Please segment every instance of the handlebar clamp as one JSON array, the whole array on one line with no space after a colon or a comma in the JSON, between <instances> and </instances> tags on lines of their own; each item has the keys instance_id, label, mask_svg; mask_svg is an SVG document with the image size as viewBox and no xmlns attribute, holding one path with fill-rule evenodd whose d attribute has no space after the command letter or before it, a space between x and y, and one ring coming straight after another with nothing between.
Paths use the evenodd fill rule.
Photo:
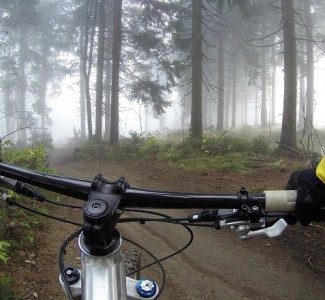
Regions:
<instances>
[{"instance_id":1,"label":"handlebar clamp","mask_svg":"<svg viewBox=\"0 0 325 300\"><path fill-rule=\"evenodd\" d=\"M107 254L112 248L114 248L117 242L114 230L118 220L122 212L118 209L119 205L125 194L125 189L127 188L127 184L122 177L117 182L110 182L104 179L100 173L95 178L91 185L91 190L87 201L83 208L84 225L83 226L83 243L89 252L90 254L103 255Z\"/></svg>"},{"instance_id":2,"label":"handlebar clamp","mask_svg":"<svg viewBox=\"0 0 325 300\"><path fill-rule=\"evenodd\" d=\"M243 204L242 204L241 209L248 218L251 223L257 223L259 222L262 215L262 209L261 202L257 200L250 196L246 189L243 186L238 193L238 197Z\"/></svg>"}]
</instances>

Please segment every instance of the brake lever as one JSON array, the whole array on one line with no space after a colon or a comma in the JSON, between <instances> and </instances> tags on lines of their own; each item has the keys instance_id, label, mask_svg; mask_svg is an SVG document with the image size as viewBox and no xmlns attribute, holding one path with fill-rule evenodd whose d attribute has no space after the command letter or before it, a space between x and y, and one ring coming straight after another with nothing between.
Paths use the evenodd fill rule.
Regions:
<instances>
[{"instance_id":1,"label":"brake lever","mask_svg":"<svg viewBox=\"0 0 325 300\"><path fill-rule=\"evenodd\" d=\"M258 236L264 235L270 238L276 237L281 235L288 225L288 223L282 218L278 219L273 225L266 227L254 230L250 230L252 229L251 224L235 226L236 234L240 239L245 239L253 237Z\"/></svg>"}]
</instances>

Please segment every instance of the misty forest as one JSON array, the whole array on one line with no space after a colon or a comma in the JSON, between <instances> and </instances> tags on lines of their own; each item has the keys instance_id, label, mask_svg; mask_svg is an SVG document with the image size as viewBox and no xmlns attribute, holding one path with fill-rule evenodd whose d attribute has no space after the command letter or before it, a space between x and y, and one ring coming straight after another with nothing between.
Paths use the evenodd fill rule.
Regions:
<instances>
[{"instance_id":1,"label":"misty forest","mask_svg":"<svg viewBox=\"0 0 325 300\"><path fill-rule=\"evenodd\" d=\"M149 118L158 120L161 128L169 127L173 130L180 130L195 138L201 138L208 132L223 134L240 128L251 127L279 131L278 147L285 149L297 149L301 136L313 138L317 132L314 112L319 110L323 101L321 93L315 93L315 68L322 70L321 63L324 56L325 4L324 0L169 0L73 0L69 1L47 0L1 0L0 39L0 98L1 142L11 140L21 147L37 143L51 143L51 127L54 122L61 122L51 118L50 100L55 101L65 84L77 86L79 122L69 135L82 140L107 141L111 144L117 144L121 136L120 128L124 121L122 113L132 107L139 107L140 133L146 131ZM164 121L171 113L173 121L172 126ZM127 104L121 105L122 98Z\"/></svg>"},{"instance_id":2,"label":"misty forest","mask_svg":"<svg viewBox=\"0 0 325 300\"><path fill-rule=\"evenodd\" d=\"M325 148L325 0L0 0L0 299L66 299L71 288L76 299L257 299L325 299L325 233L323 168ZM65 276L71 282L64 287ZM133 278L123 280L125 274ZM307 172L295 172L307 168Z\"/></svg>"}]
</instances>

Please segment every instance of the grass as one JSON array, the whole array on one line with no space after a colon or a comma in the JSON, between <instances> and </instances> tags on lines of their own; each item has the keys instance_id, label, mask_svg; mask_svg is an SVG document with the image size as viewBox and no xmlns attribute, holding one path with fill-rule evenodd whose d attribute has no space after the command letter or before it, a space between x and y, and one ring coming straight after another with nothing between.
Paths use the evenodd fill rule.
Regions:
<instances>
[{"instance_id":1,"label":"grass","mask_svg":"<svg viewBox=\"0 0 325 300\"><path fill-rule=\"evenodd\" d=\"M235 171L248 171L252 168L257 168L262 160L265 163L272 161L272 149L270 145L270 139L261 134L254 137L249 138L224 134L211 136L206 136L201 139L197 139L189 137L177 142L172 142L170 138L159 135L154 136L150 135L145 136L132 132L130 137L121 139L119 145L112 146L105 142L97 143L93 141L88 141L82 146L76 149L75 154L76 158L81 159L94 159L92 158L107 160L139 160L150 161L154 160L166 163L172 162L170 168L180 168L195 172L204 173L210 170ZM257 160L260 163L253 163Z\"/></svg>"},{"instance_id":2,"label":"grass","mask_svg":"<svg viewBox=\"0 0 325 300\"><path fill-rule=\"evenodd\" d=\"M92 158L107 160L135 160L152 161L154 160L168 164L169 168L181 168L188 171L199 173L204 173L214 170L241 172L246 172L264 166L277 170L282 171L286 168L285 164L281 163L281 159L285 159L288 154L276 152L277 146L276 141L280 139L280 134L279 130L260 129L247 127L239 131L233 132L228 131L218 135L216 132L208 133L201 139L197 139L190 137L186 137L183 132L174 132L170 131L163 133L150 134L146 135L132 131L129 136L121 139L118 145L110 145L105 142L97 143L93 141L88 141L82 146L76 149L75 154L76 158L83 159L94 159ZM303 160L307 157L306 148L301 146L305 141L305 139L298 143L302 155L298 158L297 169L305 166ZM325 132L319 131L316 138L322 143L325 136ZM315 141L313 147L317 155L317 143ZM297 132L297 139L299 140L301 133Z\"/></svg>"}]
</instances>

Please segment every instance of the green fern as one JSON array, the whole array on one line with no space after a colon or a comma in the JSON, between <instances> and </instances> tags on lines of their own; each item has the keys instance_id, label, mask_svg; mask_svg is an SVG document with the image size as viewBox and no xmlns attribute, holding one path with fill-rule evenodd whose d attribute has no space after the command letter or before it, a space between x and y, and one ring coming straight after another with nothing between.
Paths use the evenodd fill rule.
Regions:
<instances>
[{"instance_id":1,"label":"green fern","mask_svg":"<svg viewBox=\"0 0 325 300\"><path fill-rule=\"evenodd\" d=\"M0 261L3 261L5 264L9 258L8 256L6 247L10 247L10 244L9 243L4 241L0 241Z\"/></svg>"}]
</instances>

